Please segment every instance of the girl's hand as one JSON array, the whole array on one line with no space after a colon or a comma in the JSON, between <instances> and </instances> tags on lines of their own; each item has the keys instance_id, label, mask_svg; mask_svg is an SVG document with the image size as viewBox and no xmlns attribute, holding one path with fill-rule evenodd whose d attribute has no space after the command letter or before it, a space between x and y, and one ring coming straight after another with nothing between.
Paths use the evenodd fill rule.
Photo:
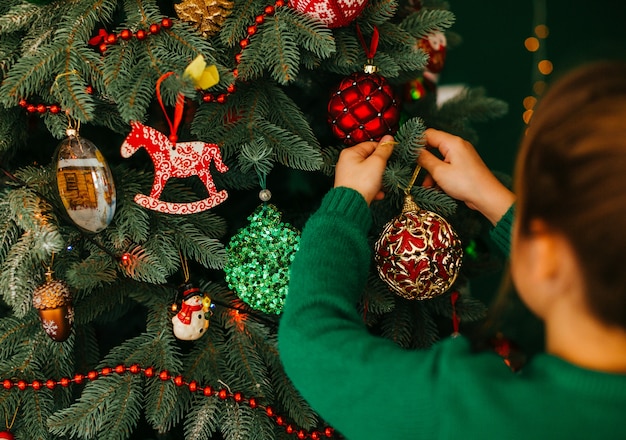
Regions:
<instances>
[{"instance_id":1,"label":"girl's hand","mask_svg":"<svg viewBox=\"0 0 626 440\"><path fill-rule=\"evenodd\" d=\"M442 156L443 161L426 149L422 150L418 159L418 164L428 171L430 175L425 182L427 186L434 182L451 197L465 202L467 206L482 213L492 224L496 224L515 200L515 195L499 181L487 167L471 144L461 138L439 130L427 129L425 132L426 146L438 149Z\"/></svg>"},{"instance_id":2,"label":"girl's hand","mask_svg":"<svg viewBox=\"0 0 626 440\"><path fill-rule=\"evenodd\" d=\"M368 205L374 200L381 200L384 196L382 189L382 177L388 160L392 152L395 143L392 136L386 135L379 142L367 141L342 150L335 168L335 187L346 187L351 188L359 192L364 198Z\"/></svg>"}]
</instances>

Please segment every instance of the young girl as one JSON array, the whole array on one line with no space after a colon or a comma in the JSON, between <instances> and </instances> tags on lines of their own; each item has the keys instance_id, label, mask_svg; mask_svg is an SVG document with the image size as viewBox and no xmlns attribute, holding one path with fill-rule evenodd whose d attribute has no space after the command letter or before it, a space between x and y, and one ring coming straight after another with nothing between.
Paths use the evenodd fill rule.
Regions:
<instances>
[{"instance_id":1,"label":"young girl","mask_svg":"<svg viewBox=\"0 0 626 440\"><path fill-rule=\"evenodd\" d=\"M514 374L495 353L472 351L466 337L446 338L428 350L404 350L388 340L370 335L355 307L367 279L371 253L366 234L371 224L368 203L381 197L381 176L392 150L391 137L385 137L379 143L366 142L343 151L336 167L335 188L327 194L320 208L304 226L300 247L291 269L291 282L279 330L279 347L285 369L302 395L320 415L348 439L626 439L626 270L622 267L626 251L626 66L617 63L594 64L578 70L561 79L541 101L520 149L515 176L516 199L511 246L512 280L524 303L545 322L546 352L534 356L520 372ZM493 177L471 145L457 137L436 130L426 130L427 147L438 150L443 160L426 150L420 152L420 164L430 172L431 179L451 196L482 212L495 226L491 236L507 251L515 197Z\"/></svg>"}]
</instances>

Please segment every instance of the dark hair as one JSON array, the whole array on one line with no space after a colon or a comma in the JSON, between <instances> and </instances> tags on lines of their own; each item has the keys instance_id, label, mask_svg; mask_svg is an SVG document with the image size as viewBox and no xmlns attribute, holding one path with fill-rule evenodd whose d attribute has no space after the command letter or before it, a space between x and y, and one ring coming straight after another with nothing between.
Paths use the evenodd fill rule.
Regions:
<instances>
[{"instance_id":1,"label":"dark hair","mask_svg":"<svg viewBox=\"0 0 626 440\"><path fill-rule=\"evenodd\" d=\"M583 272L588 305L593 313L606 324L626 327L626 143L626 62L596 62L575 69L555 82L537 108L521 145L515 172L515 191L518 197L516 216L518 231L522 236L528 234L530 219L541 219L565 236L571 243Z\"/></svg>"}]
</instances>

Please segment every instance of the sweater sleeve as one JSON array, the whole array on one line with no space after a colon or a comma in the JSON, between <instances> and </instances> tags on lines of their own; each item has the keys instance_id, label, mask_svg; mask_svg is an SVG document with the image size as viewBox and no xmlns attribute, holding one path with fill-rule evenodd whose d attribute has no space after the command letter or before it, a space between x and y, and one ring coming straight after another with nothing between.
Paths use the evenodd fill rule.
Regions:
<instances>
[{"instance_id":1,"label":"sweater sleeve","mask_svg":"<svg viewBox=\"0 0 626 440\"><path fill-rule=\"evenodd\" d=\"M496 224L490 232L490 236L492 240L507 258L510 254L510 249L512 226L515 209L515 204L513 204Z\"/></svg>"},{"instance_id":2,"label":"sweater sleeve","mask_svg":"<svg viewBox=\"0 0 626 440\"><path fill-rule=\"evenodd\" d=\"M423 359L425 352L404 350L389 340L371 335L357 310L357 302L365 286L370 266L370 250L366 234L371 224L371 215L364 199L356 191L346 188L335 188L326 195L319 210L309 219L302 232L300 247L291 266L289 289L280 324L278 338L280 356L287 374L295 386L316 412L346 437L356 439L413 438L417 429L427 438L435 438L434 430L437 425L438 408L425 398L421 401L419 396L430 396L435 381L429 379L406 382L408 377L416 377L422 370L425 376L432 374L433 366ZM390 406L387 410L381 410L381 404Z\"/></svg>"}]
</instances>

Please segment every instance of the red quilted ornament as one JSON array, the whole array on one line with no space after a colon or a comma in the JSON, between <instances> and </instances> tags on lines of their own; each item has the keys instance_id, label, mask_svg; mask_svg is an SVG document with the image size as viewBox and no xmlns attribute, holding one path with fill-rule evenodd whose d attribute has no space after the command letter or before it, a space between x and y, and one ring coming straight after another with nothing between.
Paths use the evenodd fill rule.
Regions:
<instances>
[{"instance_id":1,"label":"red quilted ornament","mask_svg":"<svg viewBox=\"0 0 626 440\"><path fill-rule=\"evenodd\" d=\"M362 36L359 31L359 35L367 53L368 63L364 67L364 71L354 73L342 80L336 90L331 96L328 106L328 121L335 136L343 141L346 145L351 146L364 141L376 141L388 134L393 134L397 131L400 117L399 103L391 86L384 77L376 73L377 67L371 64L378 41L378 32L375 27L371 45L369 49L365 46Z\"/></svg>"},{"instance_id":2,"label":"red quilted ornament","mask_svg":"<svg viewBox=\"0 0 626 440\"><path fill-rule=\"evenodd\" d=\"M447 221L436 213L419 208L410 195L406 195L402 213L387 223L375 245L375 261L379 275L395 293L407 299L421 300L434 298L446 292L455 281L460 270L463 253L460 239Z\"/></svg>"},{"instance_id":3,"label":"red quilted ornament","mask_svg":"<svg viewBox=\"0 0 626 440\"><path fill-rule=\"evenodd\" d=\"M319 20L326 24L330 28L337 28L346 26L358 17L367 4L367 0L290 0L289 5L294 9Z\"/></svg>"}]
</instances>

